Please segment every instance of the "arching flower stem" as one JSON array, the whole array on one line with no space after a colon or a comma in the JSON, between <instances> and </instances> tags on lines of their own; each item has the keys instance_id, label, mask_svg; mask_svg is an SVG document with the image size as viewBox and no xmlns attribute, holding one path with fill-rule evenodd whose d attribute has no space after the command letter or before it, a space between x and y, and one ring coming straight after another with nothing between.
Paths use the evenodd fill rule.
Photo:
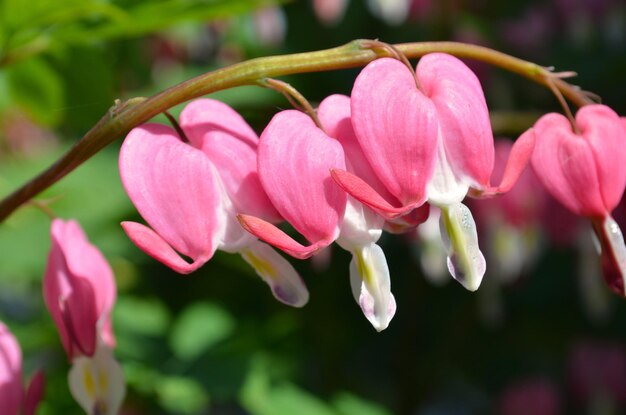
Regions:
<instances>
[{"instance_id":1,"label":"arching flower stem","mask_svg":"<svg viewBox=\"0 0 626 415\"><path fill-rule=\"evenodd\" d=\"M372 40L355 40L344 45L326 50L252 59L207 73L178 84L149 98L133 98L124 102L118 101L72 148L53 164L0 201L0 221L4 220L20 206L67 175L102 149L117 139L124 136L133 128L176 105L210 93L238 86L257 84L261 79L300 73L336 70L363 66L380 56L366 45ZM577 106L582 106L593 102L584 92L553 75L550 71L536 64L484 47L454 42L418 42L392 45L408 58L417 58L429 53L441 52L464 58L481 61L527 78L539 84L549 87L550 82L568 99Z\"/></svg>"}]
</instances>

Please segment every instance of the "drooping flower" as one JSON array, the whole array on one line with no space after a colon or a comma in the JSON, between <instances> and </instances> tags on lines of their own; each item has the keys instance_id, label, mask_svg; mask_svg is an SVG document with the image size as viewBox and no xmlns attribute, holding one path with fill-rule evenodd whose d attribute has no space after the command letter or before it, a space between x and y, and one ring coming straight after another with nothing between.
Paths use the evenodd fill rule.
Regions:
<instances>
[{"instance_id":1,"label":"drooping flower","mask_svg":"<svg viewBox=\"0 0 626 415\"><path fill-rule=\"evenodd\" d=\"M504 192L510 188L525 166L532 150L534 136L526 135L520 138L514 149L501 184L493 188L490 183L494 155L493 140L485 99L478 78L459 60L447 54L433 53L423 57L417 66L415 75L400 61L388 58L379 59L367 65L356 79L352 93L352 122L360 145L375 173L388 191L398 202L389 200L357 175L338 170L333 170L333 178L351 195L390 220L406 214L423 205L426 201L441 208L440 226L444 243L448 252L448 265L450 273L467 288L473 291L478 288L485 270L485 261L479 249L474 221L469 210L461 202L471 189L474 194L488 194Z\"/></svg>"},{"instance_id":2,"label":"drooping flower","mask_svg":"<svg viewBox=\"0 0 626 415\"><path fill-rule=\"evenodd\" d=\"M546 189L561 203L576 214L590 218L601 245L603 267L605 279L611 289L622 296L626 295L626 248L621 230L610 214L621 200L626 184L626 154L623 150L626 139L626 132L620 119L611 109L603 105L589 105L580 109L576 115L575 130L569 120L565 116L554 113L548 114L539 119L529 132L537 137L536 147L532 157L532 166Z\"/></svg>"},{"instance_id":3,"label":"drooping flower","mask_svg":"<svg viewBox=\"0 0 626 415\"><path fill-rule=\"evenodd\" d=\"M334 95L327 98L320 104L318 115L324 131L320 128L306 114L293 110L283 111L274 116L261 136L259 147L259 175L266 192L283 217L307 239L309 245L302 245L272 224L259 218L248 215L239 215L242 225L254 235L299 259L311 257L334 241L354 255L350 267L351 284L354 297L368 319L378 331L385 329L395 312L395 301L390 291L389 271L383 251L376 243L382 232L384 220L368 208L346 194L332 181L330 169L346 169L356 171L373 180L377 180L359 149L350 120L350 100L347 96Z\"/></svg>"},{"instance_id":4,"label":"drooping flower","mask_svg":"<svg viewBox=\"0 0 626 415\"><path fill-rule=\"evenodd\" d=\"M112 348L115 344L110 315L116 296L116 288L112 270L104 257L98 249L88 241L86 236L78 223L72 220L66 222L56 218L51 225L51 247L43 282L45 303L57 327L65 350L70 360L79 355L93 356L100 341Z\"/></svg>"},{"instance_id":5,"label":"drooping flower","mask_svg":"<svg viewBox=\"0 0 626 415\"><path fill-rule=\"evenodd\" d=\"M384 219L369 208L350 196L347 197L346 208L337 242L341 247L351 252L353 257L350 266L350 278L353 295L368 319L376 329L380 331L387 327L396 310L395 299L391 293L391 285L390 276L384 252L376 243L380 237L385 224ZM344 151L346 169L367 178L370 184L384 192L384 187L377 179L368 162L364 157L352 128L349 97L341 95L331 95L322 101L318 109L318 116L326 132L340 142Z\"/></svg>"},{"instance_id":6,"label":"drooping flower","mask_svg":"<svg viewBox=\"0 0 626 415\"><path fill-rule=\"evenodd\" d=\"M0 407L3 414L10 415L33 415L43 395L44 383L44 378L42 372L36 372L25 391L22 382L22 357L21 350L17 341L13 335L4 324L0 321Z\"/></svg>"},{"instance_id":7,"label":"drooping flower","mask_svg":"<svg viewBox=\"0 0 626 415\"><path fill-rule=\"evenodd\" d=\"M112 353L115 343L110 316L116 296L116 287L112 271L107 261L98 249L89 242L79 224L72 220L65 222L56 218L52 223L51 230L52 243L44 278L44 301L58 329L64 348L73 365L69 378L70 390L75 399L88 414L117 415L125 394L125 384L122 370Z\"/></svg>"},{"instance_id":8,"label":"drooping flower","mask_svg":"<svg viewBox=\"0 0 626 415\"><path fill-rule=\"evenodd\" d=\"M245 232L236 220L236 212L251 213L273 222L280 220L280 216L265 194L258 179L256 153L258 137L239 114L225 104L215 100L201 99L189 104L182 112L180 125L189 143L184 142L174 129L163 125L147 124L133 129L128 135L120 152L120 173L123 184L131 200L150 227L132 222L123 222L122 226L132 241L146 253L179 273L188 274L210 260L217 249L240 254L269 286L277 299L289 305L302 306L308 301L308 292L297 272L283 257ZM181 254L191 259L191 263L183 259Z\"/></svg>"}]
</instances>

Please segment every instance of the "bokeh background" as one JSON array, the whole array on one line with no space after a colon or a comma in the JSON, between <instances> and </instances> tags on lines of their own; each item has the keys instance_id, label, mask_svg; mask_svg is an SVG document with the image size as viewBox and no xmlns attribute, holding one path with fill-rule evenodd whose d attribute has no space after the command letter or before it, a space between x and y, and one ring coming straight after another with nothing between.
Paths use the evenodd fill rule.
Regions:
<instances>
[{"instance_id":1,"label":"bokeh background","mask_svg":"<svg viewBox=\"0 0 626 415\"><path fill-rule=\"evenodd\" d=\"M304 309L291 309L275 301L264 284L238 256L220 253L198 272L181 277L143 254L125 236L118 222L140 219L122 189L117 168L118 140L39 198L60 217L78 219L115 269L119 294L113 317L120 359L129 385L123 414L305 415L608 414L626 413L626 302L605 289L588 226L548 199L531 176L513 202L472 202L489 270L478 293L468 293L447 275L436 234L423 225L418 233L384 236L381 243L387 255L399 311L387 330L376 334L352 299L348 277L349 255L334 247L313 260L293 262L310 288L311 301ZM492 0L406 0L296 1L280 3L257 0L1 0L0 5L0 194L6 194L47 166L96 123L116 99L147 96L206 71L257 56L313 50L336 46L357 38L376 38L390 43L437 40L455 40L488 46L558 70L578 72L572 82L595 94L622 115L626 113L626 4L621 0L496 1ZM49 244L49 219L35 206L25 206L0 226L0 315L22 344L26 376L43 367L48 387L39 414L81 414L69 394L66 379L68 364L51 320L42 303L41 281ZM549 91L518 77L477 62L468 62L482 80L497 137L515 138L544 112L560 110ZM233 106L260 132L275 112L290 106L279 93L248 86L213 95ZM285 77L315 104L332 92L349 94L358 69Z\"/></svg>"}]
</instances>

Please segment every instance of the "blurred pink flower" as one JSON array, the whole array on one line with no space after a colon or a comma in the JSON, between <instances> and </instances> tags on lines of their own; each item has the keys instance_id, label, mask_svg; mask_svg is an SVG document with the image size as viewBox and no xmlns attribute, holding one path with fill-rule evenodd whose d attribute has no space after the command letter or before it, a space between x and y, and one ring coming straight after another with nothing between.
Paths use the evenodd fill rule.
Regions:
<instances>
[{"instance_id":1,"label":"blurred pink flower","mask_svg":"<svg viewBox=\"0 0 626 415\"><path fill-rule=\"evenodd\" d=\"M22 358L21 351L16 339L4 324L0 321L0 406L3 415L33 415L43 395L44 385L44 378L42 372L37 372L33 377L26 391L23 389L22 380Z\"/></svg>"},{"instance_id":2,"label":"blurred pink flower","mask_svg":"<svg viewBox=\"0 0 626 415\"><path fill-rule=\"evenodd\" d=\"M626 404L626 350L623 344L597 341L585 341L576 345L570 353L568 367L568 382L572 397L580 404L589 405L594 399L608 399L615 404Z\"/></svg>"},{"instance_id":3,"label":"blurred pink flower","mask_svg":"<svg viewBox=\"0 0 626 415\"><path fill-rule=\"evenodd\" d=\"M497 415L525 415L529 414L538 415L557 415L561 413L561 399L558 389L550 380L540 378L521 381L513 384L507 387L498 400Z\"/></svg>"},{"instance_id":4,"label":"blurred pink flower","mask_svg":"<svg viewBox=\"0 0 626 415\"><path fill-rule=\"evenodd\" d=\"M72 220L66 222L56 218L51 225L51 248L44 277L44 301L59 331L63 345L69 358L72 359L80 355L91 356L95 353L99 341L113 348L115 344L110 315L116 296L116 287L112 271L107 261L98 249L88 241L86 236L78 223Z\"/></svg>"},{"instance_id":5,"label":"blurred pink flower","mask_svg":"<svg viewBox=\"0 0 626 415\"><path fill-rule=\"evenodd\" d=\"M313 9L318 19L323 23L330 26L335 25L342 19L345 13L349 0L312 0Z\"/></svg>"}]
</instances>

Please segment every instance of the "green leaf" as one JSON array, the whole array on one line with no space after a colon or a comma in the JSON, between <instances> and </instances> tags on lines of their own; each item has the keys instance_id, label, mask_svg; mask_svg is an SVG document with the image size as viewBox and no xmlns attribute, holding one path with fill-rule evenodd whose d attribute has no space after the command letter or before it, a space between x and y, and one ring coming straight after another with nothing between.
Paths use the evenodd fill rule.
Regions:
<instances>
[{"instance_id":1,"label":"green leaf","mask_svg":"<svg viewBox=\"0 0 626 415\"><path fill-rule=\"evenodd\" d=\"M129 332L136 334L151 336L160 336L167 330L170 318L167 310L161 302L154 300L149 300L126 296L118 298L114 311L113 317L116 330Z\"/></svg>"},{"instance_id":2,"label":"green leaf","mask_svg":"<svg viewBox=\"0 0 626 415\"><path fill-rule=\"evenodd\" d=\"M36 122L46 125L54 125L60 121L64 112L64 93L61 78L43 59L34 58L19 62L6 69L6 79L11 101L31 116Z\"/></svg>"},{"instance_id":3,"label":"green leaf","mask_svg":"<svg viewBox=\"0 0 626 415\"><path fill-rule=\"evenodd\" d=\"M292 384L287 382L282 382L276 385L271 384L268 371L266 364L256 364L251 371L242 390L241 397L241 404L253 415L338 415L335 411L320 399Z\"/></svg>"},{"instance_id":4,"label":"green leaf","mask_svg":"<svg viewBox=\"0 0 626 415\"><path fill-rule=\"evenodd\" d=\"M390 412L379 405L349 393L345 392L337 395L333 400L333 405L337 410L339 415L391 415L391 412Z\"/></svg>"},{"instance_id":5,"label":"green leaf","mask_svg":"<svg viewBox=\"0 0 626 415\"><path fill-rule=\"evenodd\" d=\"M173 327L169 341L171 347L175 355L180 359L189 361L198 357L205 351L215 344L231 335L235 326L235 321L231 315L221 308L216 305L207 303L198 303L187 307L176 321Z\"/></svg>"},{"instance_id":6,"label":"green leaf","mask_svg":"<svg viewBox=\"0 0 626 415\"><path fill-rule=\"evenodd\" d=\"M156 390L158 401L162 407L172 414L195 414L206 408L209 402L209 396L200 384L192 379L183 377L171 376L166 377L162 377L157 385Z\"/></svg>"}]
</instances>

